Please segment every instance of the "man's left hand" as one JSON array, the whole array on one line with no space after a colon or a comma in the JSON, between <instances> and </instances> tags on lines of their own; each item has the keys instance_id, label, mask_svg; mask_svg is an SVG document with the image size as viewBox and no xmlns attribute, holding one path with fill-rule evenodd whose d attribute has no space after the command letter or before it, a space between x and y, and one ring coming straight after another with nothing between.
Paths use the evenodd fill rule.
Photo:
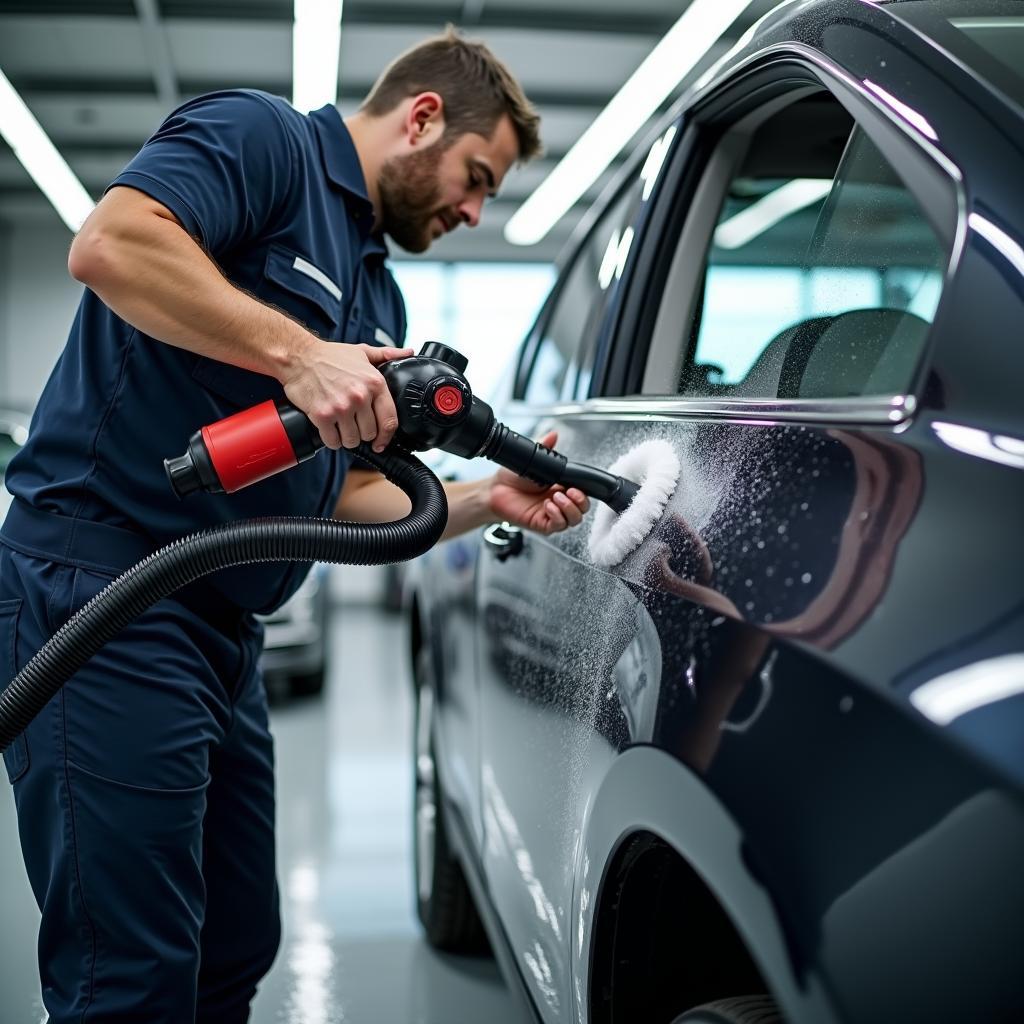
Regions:
<instances>
[{"instance_id":1,"label":"man's left hand","mask_svg":"<svg viewBox=\"0 0 1024 1024\"><path fill-rule=\"evenodd\" d=\"M503 468L493 478L489 498L490 509L497 519L547 535L578 525L589 508L589 500L583 492L575 488L566 489L559 485L544 488ZM553 448L557 441L557 433L551 432L539 441L546 447Z\"/></svg>"}]
</instances>

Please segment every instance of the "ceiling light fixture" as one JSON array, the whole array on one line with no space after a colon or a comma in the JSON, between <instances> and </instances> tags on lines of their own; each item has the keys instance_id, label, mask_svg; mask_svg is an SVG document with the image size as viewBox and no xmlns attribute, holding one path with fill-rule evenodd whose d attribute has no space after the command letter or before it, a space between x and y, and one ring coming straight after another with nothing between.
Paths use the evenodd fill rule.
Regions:
<instances>
[{"instance_id":1,"label":"ceiling light fixture","mask_svg":"<svg viewBox=\"0 0 1024 1024\"><path fill-rule=\"evenodd\" d=\"M768 193L761 198L719 225L714 234L714 244L718 247L730 250L740 248L792 214L824 198L832 187L832 179L810 179L803 178L792 180Z\"/></svg>"},{"instance_id":2,"label":"ceiling light fixture","mask_svg":"<svg viewBox=\"0 0 1024 1024\"><path fill-rule=\"evenodd\" d=\"M293 106L303 114L337 101L342 8L342 0L294 0L293 51Z\"/></svg>"},{"instance_id":3,"label":"ceiling light fixture","mask_svg":"<svg viewBox=\"0 0 1024 1024\"><path fill-rule=\"evenodd\" d=\"M753 0L692 0L691 4L549 175L516 211L504 227L504 236L511 244L530 245L539 242L596 180L615 157L671 94L678 84Z\"/></svg>"},{"instance_id":4,"label":"ceiling light fixture","mask_svg":"<svg viewBox=\"0 0 1024 1024\"><path fill-rule=\"evenodd\" d=\"M18 159L71 231L77 232L95 204L92 199L2 71L0 71L0 133L10 146Z\"/></svg>"}]
</instances>

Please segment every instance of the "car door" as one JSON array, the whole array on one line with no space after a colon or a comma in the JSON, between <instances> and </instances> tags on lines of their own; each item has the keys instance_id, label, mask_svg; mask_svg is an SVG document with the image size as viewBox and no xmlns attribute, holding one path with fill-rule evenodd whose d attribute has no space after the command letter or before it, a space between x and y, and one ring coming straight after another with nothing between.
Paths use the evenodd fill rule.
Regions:
<instances>
[{"instance_id":1,"label":"car door","mask_svg":"<svg viewBox=\"0 0 1024 1024\"><path fill-rule=\"evenodd\" d=\"M477 571L477 641L481 723L480 780L484 834L483 861L488 886L537 1002L552 1019L561 1019L572 1002L567 990L569 910L572 887L573 822L562 817L557 828L537 830L537 814L561 813L538 794L571 788L572 765L566 765L559 733L569 723L589 736L595 711L587 702L571 707L585 659L568 666L562 655L571 642L572 611L617 601L635 605L635 597L616 580L578 565L566 551L581 552L582 534L574 530L560 540L540 537L502 523L485 530ZM514 401L497 411L505 422L526 435L539 436L551 425L559 429L558 450L571 451L578 446L572 420L552 417L551 411L574 402L588 390L599 348L606 340L620 282L638 226L647 186L657 172L652 162L629 176L596 218L591 217L536 331L523 348Z\"/></svg>"},{"instance_id":2,"label":"car door","mask_svg":"<svg viewBox=\"0 0 1024 1024\"><path fill-rule=\"evenodd\" d=\"M721 752L742 750L746 731L768 703L780 673L794 672L815 701L843 694L848 678L841 665L807 660L806 647L830 650L855 635L883 598L922 493L921 457L897 433L912 415L957 228L955 182L921 147L827 74L796 61L726 87L693 117L654 198L654 218L625 261L624 291L605 319L616 330L598 361L588 402L520 411L534 426L559 429L559 448L571 457L603 467L643 440L659 436L674 446L682 480L656 530L618 566L599 571L588 558L585 529L548 538L526 537L516 557L481 556L477 588L485 849L487 882L523 971L547 1020L567 1019L583 995L572 991L570 964L584 957L581 877L592 867L578 861L588 802L616 751L636 741L660 745L707 778L738 817L757 821L756 790ZM851 865L828 854L824 825L816 835L825 869L820 885L836 889ZM810 810L812 786L790 808L795 824ZM762 820L762 828L786 835L785 822ZM795 770L796 761L783 757L779 773Z\"/></svg>"}]
</instances>

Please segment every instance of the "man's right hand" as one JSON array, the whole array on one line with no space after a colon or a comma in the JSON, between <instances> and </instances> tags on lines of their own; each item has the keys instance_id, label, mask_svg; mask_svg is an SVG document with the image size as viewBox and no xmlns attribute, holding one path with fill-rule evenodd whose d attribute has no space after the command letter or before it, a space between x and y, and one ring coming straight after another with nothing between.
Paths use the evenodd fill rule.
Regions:
<instances>
[{"instance_id":1,"label":"man's right hand","mask_svg":"<svg viewBox=\"0 0 1024 1024\"><path fill-rule=\"evenodd\" d=\"M357 447L361 441L372 442L374 451L383 451L398 427L397 412L383 376L376 367L393 359L411 356L413 349L319 342L307 349L301 368L282 381L287 398L305 413L318 429L325 445L332 449Z\"/></svg>"}]
</instances>

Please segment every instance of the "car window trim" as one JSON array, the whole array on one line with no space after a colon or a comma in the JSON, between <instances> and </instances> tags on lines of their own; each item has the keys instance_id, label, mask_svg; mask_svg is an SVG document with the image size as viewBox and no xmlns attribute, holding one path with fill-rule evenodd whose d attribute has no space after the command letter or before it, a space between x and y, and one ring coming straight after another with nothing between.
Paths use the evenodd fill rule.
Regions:
<instances>
[{"instance_id":1,"label":"car window trim","mask_svg":"<svg viewBox=\"0 0 1024 1024\"><path fill-rule=\"evenodd\" d=\"M760 51L732 70L727 81L709 89L685 115L684 124L694 143L678 150L663 179L678 182L687 169L681 165L688 153L711 140L709 153L689 191L698 191L705 182L708 165L721 146L724 136L753 112L776 105L773 91L780 86L785 90L776 96L788 96L808 85L827 91L841 105L898 170L906 186L935 224L936 174L945 183L945 196L953 195L953 209L942 199L947 221L940 234L950 248L940 300L925 349L908 393L921 394L933 349L933 332L943 313L944 300L966 244L967 218L962 173L955 163L872 94L862 89L844 70L803 45L788 41ZM676 257L679 243L668 245L674 235L677 241L692 221L693 196L675 196L668 187L661 192L650 219L665 225L653 246L660 254L646 269L647 286L633 289L633 309L621 316L615 334L633 339L629 361L619 364L617 377L610 374L602 382L605 391L633 392L643 387L649 355L662 305L660 298L652 309L650 279L666 281L668 268ZM835 406L839 421L845 422L844 398L814 400L815 407ZM734 96L753 75L760 85ZM732 403L725 397L698 400L727 407ZM918 172L923 170L932 186L923 188ZM902 395L880 396L883 402L898 402ZM947 220L951 213L954 219L951 238ZM696 285L692 285L687 300L692 304ZM872 422L893 422L886 417ZM908 158L914 169L908 174ZM650 392L639 397L654 397Z\"/></svg>"},{"instance_id":2,"label":"car window trim","mask_svg":"<svg viewBox=\"0 0 1024 1024\"><path fill-rule=\"evenodd\" d=\"M636 183L635 158L628 161L621 174L617 176L594 205L581 223L582 230L577 229L569 243L571 248L559 267L557 280L533 326L521 347L521 356L517 361L513 401L523 401L545 334L556 313L569 278L584 255L595 233L601 226L606 216ZM595 359L600 355L598 343L605 326L599 325L594 351ZM637 227L643 211L642 206L629 226ZM566 379L572 367L571 358L566 368Z\"/></svg>"},{"instance_id":3,"label":"car window trim","mask_svg":"<svg viewBox=\"0 0 1024 1024\"><path fill-rule=\"evenodd\" d=\"M705 398L647 395L591 398L578 402L562 402L535 404L517 401L508 406L506 415L539 420L549 418L640 420L658 422L685 420L723 420L770 425L783 422L824 423L847 426L868 425L898 426L911 418L918 408L918 400L911 394L887 396L845 397L829 399L795 399Z\"/></svg>"}]
</instances>

